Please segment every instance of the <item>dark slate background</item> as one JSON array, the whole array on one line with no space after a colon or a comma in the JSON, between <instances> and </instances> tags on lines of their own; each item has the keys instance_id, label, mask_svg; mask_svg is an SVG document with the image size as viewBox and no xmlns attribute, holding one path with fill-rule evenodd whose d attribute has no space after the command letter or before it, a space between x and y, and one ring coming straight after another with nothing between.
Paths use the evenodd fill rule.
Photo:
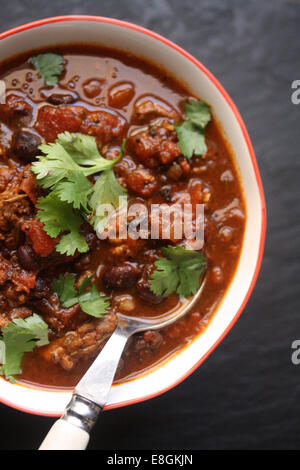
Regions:
<instances>
[{"instance_id":1,"label":"dark slate background","mask_svg":"<svg viewBox=\"0 0 300 470\"><path fill-rule=\"evenodd\" d=\"M0 0L0 31L40 18L66 14L89 14L113 17L133 22L154 30L182 46L205 64L223 84L238 106L244 118L254 145L266 195L268 219L268 230L263 264L256 287L242 316L225 340L197 371L183 383L167 393L149 401L103 414L92 436L90 449L256 449L300 448L300 368L291 364L291 342L300 337L298 300L299 290L299 240L300 234L299 187L300 107L291 103L291 81L300 78L300 0L253 0L246 2L230 0L111 0L107 1L81 0L53 0L44 3L39 0ZM49 418L27 415L0 405L0 449L28 449L37 447L53 420Z\"/></svg>"}]
</instances>

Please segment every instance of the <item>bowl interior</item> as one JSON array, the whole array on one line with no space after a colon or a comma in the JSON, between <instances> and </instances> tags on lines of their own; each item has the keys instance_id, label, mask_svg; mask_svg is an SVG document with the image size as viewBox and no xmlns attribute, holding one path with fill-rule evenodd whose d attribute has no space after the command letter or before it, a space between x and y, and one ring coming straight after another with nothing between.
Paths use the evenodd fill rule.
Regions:
<instances>
[{"instance_id":1,"label":"bowl interior","mask_svg":"<svg viewBox=\"0 0 300 470\"><path fill-rule=\"evenodd\" d=\"M155 395L170 388L186 376L203 361L232 325L240 313L254 284L261 260L264 235L264 203L260 181L251 144L238 113L226 93L210 73L193 58L168 41L141 28L112 20L98 19L69 19L44 22L1 38L0 61L19 53L39 47L58 44L78 43L78 38L87 43L98 44L127 51L139 56L144 57L167 70L178 79L186 84L192 92L212 105L215 116L221 124L224 133L231 145L243 187L247 216L244 240L240 260L232 283L206 330L187 347L171 359L149 373L129 382L112 387L108 403L108 408L138 401ZM0 378L0 400L14 407L37 414L60 415L70 398L70 392L36 389L8 383Z\"/></svg>"}]
</instances>

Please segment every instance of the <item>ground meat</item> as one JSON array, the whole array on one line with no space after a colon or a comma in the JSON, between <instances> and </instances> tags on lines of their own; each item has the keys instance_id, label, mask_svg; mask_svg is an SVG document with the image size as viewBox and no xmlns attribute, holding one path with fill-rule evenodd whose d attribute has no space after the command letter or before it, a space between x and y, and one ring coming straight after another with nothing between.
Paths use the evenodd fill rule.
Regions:
<instances>
[{"instance_id":1,"label":"ground meat","mask_svg":"<svg viewBox=\"0 0 300 470\"><path fill-rule=\"evenodd\" d=\"M104 272L102 280L105 288L110 289L127 289L133 286L136 282L141 274L141 270L139 266L135 263L123 263L109 268Z\"/></svg>"},{"instance_id":2,"label":"ground meat","mask_svg":"<svg viewBox=\"0 0 300 470\"><path fill-rule=\"evenodd\" d=\"M158 182L155 175L151 170L139 166L134 170L128 173L126 180L127 185L130 189L138 195L147 198L153 195L158 188Z\"/></svg>"},{"instance_id":3,"label":"ground meat","mask_svg":"<svg viewBox=\"0 0 300 470\"><path fill-rule=\"evenodd\" d=\"M146 130L141 130L140 132L136 133L129 138L129 146L130 148L144 165L151 168L159 166L161 164L169 164L182 154L178 144L173 140L176 140L176 134L162 124L159 126L153 125L148 127Z\"/></svg>"},{"instance_id":4,"label":"ground meat","mask_svg":"<svg viewBox=\"0 0 300 470\"><path fill-rule=\"evenodd\" d=\"M86 118L84 119L80 128L80 132L86 134L91 135L95 137L99 146L101 146L109 142L111 143L115 139L120 139L124 132L126 121L125 123L125 119L118 115L109 113L105 111L96 111L87 114Z\"/></svg>"},{"instance_id":5,"label":"ground meat","mask_svg":"<svg viewBox=\"0 0 300 470\"><path fill-rule=\"evenodd\" d=\"M100 319L94 319L85 323L76 329L77 330L67 332L63 337L55 340L49 345L45 347L41 353L46 360L59 364L66 370L71 370L80 359L94 357L97 355L115 329L117 323L117 319L115 315L111 313L108 313Z\"/></svg>"},{"instance_id":6,"label":"ground meat","mask_svg":"<svg viewBox=\"0 0 300 470\"><path fill-rule=\"evenodd\" d=\"M0 168L0 193L4 191L6 191L5 190L10 182L16 177L18 173L17 168L12 168L5 166Z\"/></svg>"},{"instance_id":7,"label":"ground meat","mask_svg":"<svg viewBox=\"0 0 300 470\"><path fill-rule=\"evenodd\" d=\"M4 193L2 193L3 197L0 198L0 231L9 231L9 224L14 224L19 227L23 219L30 214L32 210L29 201L24 197L19 197L16 195L5 194L6 198L4 200Z\"/></svg>"},{"instance_id":8,"label":"ground meat","mask_svg":"<svg viewBox=\"0 0 300 470\"><path fill-rule=\"evenodd\" d=\"M180 156L181 154L181 150L177 143L167 140L168 141L163 141L160 146L161 147L159 153L159 159L162 164L168 164L172 162L175 158Z\"/></svg>"},{"instance_id":9,"label":"ground meat","mask_svg":"<svg viewBox=\"0 0 300 470\"><path fill-rule=\"evenodd\" d=\"M10 260L5 259L1 254L0 257L0 286L6 285L4 284L9 281L15 285L16 291L21 291L28 292L35 286L35 282L36 274L32 271L28 271L23 269L18 263L16 258L14 257Z\"/></svg>"},{"instance_id":10,"label":"ground meat","mask_svg":"<svg viewBox=\"0 0 300 470\"><path fill-rule=\"evenodd\" d=\"M147 168L140 164L138 165L133 161L131 157L127 156L115 165L115 172L119 180L120 184L128 188L139 196L146 198L150 197L158 189L159 185L158 180L156 176L152 170Z\"/></svg>"},{"instance_id":11,"label":"ground meat","mask_svg":"<svg viewBox=\"0 0 300 470\"><path fill-rule=\"evenodd\" d=\"M66 328L71 328L78 323L76 321L86 317L81 311L79 304L76 304L69 308L62 308L59 300L56 294L51 292L51 291L47 293L46 297L38 298L42 292L34 290L31 294L28 302L33 308L41 314L43 318L49 326L50 330L50 336L56 335L61 332Z\"/></svg>"},{"instance_id":12,"label":"ground meat","mask_svg":"<svg viewBox=\"0 0 300 470\"><path fill-rule=\"evenodd\" d=\"M173 108L168 104L152 95L141 97L135 104L133 120L138 123L144 123L148 122L154 118L159 117L163 117L168 118L174 120L179 120L179 113Z\"/></svg>"},{"instance_id":13,"label":"ground meat","mask_svg":"<svg viewBox=\"0 0 300 470\"><path fill-rule=\"evenodd\" d=\"M24 176L24 172L18 172L15 168L11 168L10 173L10 179L8 175L7 169L3 174L4 179L9 178L10 180L5 189L5 190L0 193L0 240L3 241L4 245L9 248L16 248L20 241L22 233L21 228L22 223L33 213L33 206L21 189L22 183Z\"/></svg>"},{"instance_id":14,"label":"ground meat","mask_svg":"<svg viewBox=\"0 0 300 470\"><path fill-rule=\"evenodd\" d=\"M5 326L10 322L15 319L20 318L24 319L32 315L32 310L28 308L23 306L24 307L16 307L9 311L8 313L0 314L0 329Z\"/></svg>"},{"instance_id":15,"label":"ground meat","mask_svg":"<svg viewBox=\"0 0 300 470\"><path fill-rule=\"evenodd\" d=\"M18 120L18 123L24 125L30 121L32 117L32 108L29 103L28 103L21 97L17 95L11 94L7 96L5 104L0 104L0 120L4 122L9 126L15 123L16 120Z\"/></svg>"},{"instance_id":16,"label":"ground meat","mask_svg":"<svg viewBox=\"0 0 300 470\"><path fill-rule=\"evenodd\" d=\"M31 289L33 289L35 285L36 273L32 271L28 271L22 268L19 264L16 256L12 255L10 260L7 259L0 255L0 313L8 312L13 308L23 306L27 299Z\"/></svg>"}]
</instances>

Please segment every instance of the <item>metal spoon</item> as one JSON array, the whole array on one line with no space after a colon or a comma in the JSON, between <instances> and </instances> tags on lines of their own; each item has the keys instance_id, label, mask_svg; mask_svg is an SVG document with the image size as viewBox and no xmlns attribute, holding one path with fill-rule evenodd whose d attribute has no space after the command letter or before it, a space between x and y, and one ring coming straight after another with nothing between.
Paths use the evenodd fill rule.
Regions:
<instances>
[{"instance_id":1,"label":"metal spoon","mask_svg":"<svg viewBox=\"0 0 300 470\"><path fill-rule=\"evenodd\" d=\"M198 301L205 285L205 277L204 277L196 294L192 297L183 300L181 306L170 311L163 315L150 318L139 318L118 314L118 323L114 332L91 366L74 389L71 401L67 406L61 418L55 422L41 445L40 450L84 450L89 442L90 433L106 403L118 365L122 353L129 337L136 333L148 330L155 330L168 326L187 314Z\"/></svg>"}]
</instances>

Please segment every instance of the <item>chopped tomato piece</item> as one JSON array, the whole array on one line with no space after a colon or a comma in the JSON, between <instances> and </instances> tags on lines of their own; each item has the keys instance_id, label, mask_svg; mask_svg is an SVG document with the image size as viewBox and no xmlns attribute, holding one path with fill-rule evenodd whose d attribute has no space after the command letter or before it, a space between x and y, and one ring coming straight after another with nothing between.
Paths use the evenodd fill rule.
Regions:
<instances>
[{"instance_id":1,"label":"chopped tomato piece","mask_svg":"<svg viewBox=\"0 0 300 470\"><path fill-rule=\"evenodd\" d=\"M21 228L25 232L28 243L30 243L36 253L43 257L47 256L53 251L55 246L57 242L57 238L51 238L45 231L43 227L43 223L37 219L33 219L23 223Z\"/></svg>"},{"instance_id":2,"label":"chopped tomato piece","mask_svg":"<svg viewBox=\"0 0 300 470\"><path fill-rule=\"evenodd\" d=\"M73 132L77 132L79 129L85 114L84 108L77 106L65 106L61 107L43 106L38 113L37 122L35 126L36 129L42 137L44 137L47 142L54 142L58 134L66 131Z\"/></svg>"}]
</instances>

